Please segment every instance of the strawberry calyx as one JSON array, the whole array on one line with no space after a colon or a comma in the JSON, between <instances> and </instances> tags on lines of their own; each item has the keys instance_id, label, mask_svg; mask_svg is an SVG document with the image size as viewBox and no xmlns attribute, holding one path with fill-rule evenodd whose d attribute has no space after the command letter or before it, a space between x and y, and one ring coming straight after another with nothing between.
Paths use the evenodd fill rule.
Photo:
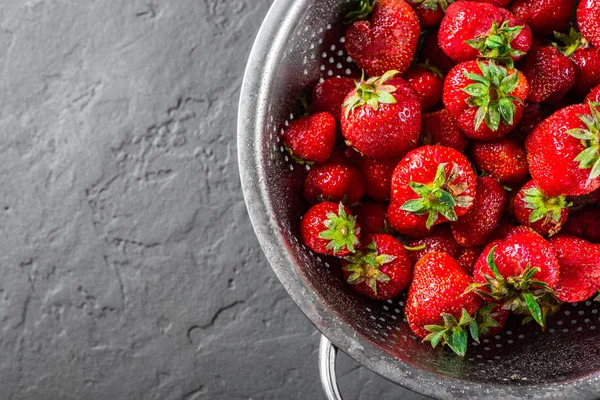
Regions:
<instances>
[{"instance_id":1,"label":"strawberry calyx","mask_svg":"<svg viewBox=\"0 0 600 400\"><path fill-rule=\"evenodd\" d=\"M586 169L591 168L590 174L588 179L591 180L600 176L600 116L599 103L589 102L591 114L580 114L579 118L587 128L578 128L567 131L570 136L580 139L585 149L573 160L579 163L579 169Z\"/></svg>"},{"instance_id":2,"label":"strawberry calyx","mask_svg":"<svg viewBox=\"0 0 600 400\"><path fill-rule=\"evenodd\" d=\"M532 210L528 221L532 223L545 219L544 224L550 223L552 220L556 223L560 222L563 210L572 206L572 203L567 201L565 196L549 197L545 196L536 186L528 189L524 190L525 197L523 199L526 209ZM550 236L551 236L557 232L549 232Z\"/></svg>"},{"instance_id":3,"label":"strawberry calyx","mask_svg":"<svg viewBox=\"0 0 600 400\"><path fill-rule=\"evenodd\" d=\"M486 303L476 312L475 317L479 330L479 334L483 335L487 335L492 328L498 327L501 325L494 318L494 313L491 312L497 307L497 303Z\"/></svg>"},{"instance_id":4,"label":"strawberry calyx","mask_svg":"<svg viewBox=\"0 0 600 400\"><path fill-rule=\"evenodd\" d=\"M472 283L464 293L473 292L485 299L492 302L503 301L503 308L522 315L527 315L526 321L535 320L545 330L546 317L556 309L552 304L555 297L552 291L545 282L534 280L533 276L540 271L540 268L528 265L519 276L513 276L506 278L500 273L494 260L494 254L497 246L494 246L490 251L487 258L488 265L492 271L493 276L482 274L487 283Z\"/></svg>"},{"instance_id":5,"label":"strawberry calyx","mask_svg":"<svg viewBox=\"0 0 600 400\"><path fill-rule=\"evenodd\" d=\"M491 30L486 34L478 37L472 40L466 40L465 43L480 51L479 57L504 62L510 68L514 67L513 57L518 57L523 56L525 52L512 48L511 43L521 32L524 26L509 26L509 21L504 21L499 27L497 22L493 21Z\"/></svg>"},{"instance_id":6,"label":"strawberry calyx","mask_svg":"<svg viewBox=\"0 0 600 400\"><path fill-rule=\"evenodd\" d=\"M415 4L421 4L421 8L431 11L437 11L439 6L444 12L445 12L447 8L450 4L454 3L455 0L413 0L414 5Z\"/></svg>"},{"instance_id":7,"label":"strawberry calyx","mask_svg":"<svg viewBox=\"0 0 600 400\"><path fill-rule=\"evenodd\" d=\"M574 54L578 49L583 48L588 48L589 44L582 34L572 27L570 30L569 34L564 34L559 32L555 32L554 35L559 43L552 43L552 45L558 49L561 53L568 57Z\"/></svg>"},{"instance_id":8,"label":"strawberry calyx","mask_svg":"<svg viewBox=\"0 0 600 400\"><path fill-rule=\"evenodd\" d=\"M424 243L418 246L410 246L404 245L405 250L410 251L419 251L423 250L428 246Z\"/></svg>"},{"instance_id":9,"label":"strawberry calyx","mask_svg":"<svg viewBox=\"0 0 600 400\"><path fill-rule=\"evenodd\" d=\"M491 61L487 63L481 62L477 63L483 75L479 75L474 73L464 72L465 77L475 82L461 89L471 96L467 101L470 107L479 107L475 117L475 130L478 130L483 122L493 131L498 131L502 119L508 126L513 124L516 111L515 102L523 102L518 98L510 94L517 88L519 81L519 74L516 72L508 76L508 69L502 66L498 66L495 62Z\"/></svg>"},{"instance_id":10,"label":"strawberry calyx","mask_svg":"<svg viewBox=\"0 0 600 400\"><path fill-rule=\"evenodd\" d=\"M343 105L346 118L357 108L366 105L370 106L373 110L378 110L380 104L395 104L397 99L391 94L398 89L392 85L386 85L386 82L393 78L395 75L399 74L399 71L393 70L388 71L380 77L372 77L365 81L364 78L364 71L361 80L356 83L356 93L345 101Z\"/></svg>"},{"instance_id":11,"label":"strawberry calyx","mask_svg":"<svg viewBox=\"0 0 600 400\"><path fill-rule=\"evenodd\" d=\"M380 270L382 266L396 260L395 256L379 254L375 241L368 245L366 251L358 251L354 254L344 258L348 263L343 270L353 273L347 278L347 282L352 285L356 285L365 282L377 295L377 282L386 283L390 281L390 277Z\"/></svg>"},{"instance_id":12,"label":"strawberry calyx","mask_svg":"<svg viewBox=\"0 0 600 400\"><path fill-rule=\"evenodd\" d=\"M318 235L319 238L329 240L329 242L326 247L329 250L333 249L334 255L344 248L353 253L355 252L355 248L359 243L357 236L360 232L360 228L356 227L356 218L353 216L346 213L343 203L340 202L337 215L332 212L326 214L327 218L324 222L324 226L328 229L321 231Z\"/></svg>"},{"instance_id":13,"label":"strawberry calyx","mask_svg":"<svg viewBox=\"0 0 600 400\"><path fill-rule=\"evenodd\" d=\"M464 357L466 353L468 341L468 332L472 336L475 341L479 342L479 328L476 319L469 315L468 311L463 308L460 320L457 320L453 315L446 313L441 313L444 325L427 325L423 328L431 333L423 339L423 342L430 342L433 348L441 343L446 345L459 356Z\"/></svg>"},{"instance_id":14,"label":"strawberry calyx","mask_svg":"<svg viewBox=\"0 0 600 400\"><path fill-rule=\"evenodd\" d=\"M354 10L346 14L344 23L348 24L352 23L358 20L364 20L368 18L371 14L373 10L376 0L360 0Z\"/></svg>"},{"instance_id":15,"label":"strawberry calyx","mask_svg":"<svg viewBox=\"0 0 600 400\"><path fill-rule=\"evenodd\" d=\"M287 151L289 155L295 162L296 163L300 165L307 165L311 166L315 163L312 161L305 160L299 156L294 153L292 149L288 146L285 146L285 150Z\"/></svg>"},{"instance_id":16,"label":"strawberry calyx","mask_svg":"<svg viewBox=\"0 0 600 400\"><path fill-rule=\"evenodd\" d=\"M408 201L401 206L401 210L409 212L418 215L422 215L429 214L426 223L427 230L429 229L436 223L439 218L440 213L450 221L454 221L458 220L455 207L467 208L473 203L473 198L469 196L461 196L467 189L466 183L457 183L456 181L459 176L460 170L458 166L453 164L450 174L447 176L445 171L446 163L441 163L438 167L434 181L428 185L416 182L410 182L409 185L414 192L420 196L420 198Z\"/></svg>"}]
</instances>

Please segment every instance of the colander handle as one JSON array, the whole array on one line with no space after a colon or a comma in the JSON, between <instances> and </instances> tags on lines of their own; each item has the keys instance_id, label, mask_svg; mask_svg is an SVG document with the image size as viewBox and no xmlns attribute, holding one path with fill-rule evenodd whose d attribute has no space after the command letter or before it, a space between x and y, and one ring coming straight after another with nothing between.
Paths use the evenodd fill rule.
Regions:
<instances>
[{"instance_id":1,"label":"colander handle","mask_svg":"<svg viewBox=\"0 0 600 400\"><path fill-rule=\"evenodd\" d=\"M319 368L322 387L327 400L342 400L337 381L335 364L336 366L336 358L338 349L323 335L321 337L319 349Z\"/></svg>"}]
</instances>

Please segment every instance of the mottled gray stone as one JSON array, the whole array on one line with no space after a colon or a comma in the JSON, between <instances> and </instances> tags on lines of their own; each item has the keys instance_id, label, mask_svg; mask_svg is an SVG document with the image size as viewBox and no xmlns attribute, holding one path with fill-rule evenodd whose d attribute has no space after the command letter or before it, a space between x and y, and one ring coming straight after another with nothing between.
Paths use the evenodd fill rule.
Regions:
<instances>
[{"instance_id":1,"label":"mottled gray stone","mask_svg":"<svg viewBox=\"0 0 600 400\"><path fill-rule=\"evenodd\" d=\"M235 138L237 102L244 67L254 36L271 2L267 0L0 0L0 237L0 399L319 399L321 395L316 359L319 334L293 304L272 273L258 245L248 219L238 179ZM339 374L347 399L417 399L342 356Z\"/></svg>"}]
</instances>

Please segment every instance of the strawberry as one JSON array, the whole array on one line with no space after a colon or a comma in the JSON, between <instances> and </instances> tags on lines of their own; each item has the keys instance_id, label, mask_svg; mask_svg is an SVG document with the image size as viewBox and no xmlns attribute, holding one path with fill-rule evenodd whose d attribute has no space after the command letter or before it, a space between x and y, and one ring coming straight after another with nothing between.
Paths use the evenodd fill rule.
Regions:
<instances>
[{"instance_id":1,"label":"strawberry","mask_svg":"<svg viewBox=\"0 0 600 400\"><path fill-rule=\"evenodd\" d=\"M445 17L442 21L438 34L439 45L450 58L458 62L470 61L479 58L485 58L505 62L512 68L513 62L523 57L530 47L532 40L531 29L520 19L512 15L509 11L486 3L458 1L447 8Z\"/></svg>"},{"instance_id":2,"label":"strawberry","mask_svg":"<svg viewBox=\"0 0 600 400\"><path fill-rule=\"evenodd\" d=\"M586 102L600 102L600 85L599 85L594 88L591 91L585 98Z\"/></svg>"},{"instance_id":3,"label":"strawberry","mask_svg":"<svg viewBox=\"0 0 600 400\"><path fill-rule=\"evenodd\" d=\"M417 48L420 32L419 20L413 9L403 0L378 0L372 7L369 1L362 1L362 9L354 13L350 13L348 17L354 19L365 19L371 14L370 21L362 20L356 21L347 29L345 37L345 46L348 54L358 66L370 76L380 76L390 70L397 70L402 74L409 68Z\"/></svg>"},{"instance_id":4,"label":"strawberry","mask_svg":"<svg viewBox=\"0 0 600 400\"><path fill-rule=\"evenodd\" d=\"M450 223L452 233L455 239L461 246L470 247L483 246L486 242L487 238L501 220L506 201L506 194L504 188L494 179L487 177L482 177L477 179L477 192L473 204L469 211L456 221Z\"/></svg>"},{"instance_id":5,"label":"strawberry","mask_svg":"<svg viewBox=\"0 0 600 400\"><path fill-rule=\"evenodd\" d=\"M408 254L414 264L425 255L434 252L443 252L456 259L462 254L463 249L455 240L448 225L440 225L433 228L430 234L423 238L410 241L407 246Z\"/></svg>"},{"instance_id":6,"label":"strawberry","mask_svg":"<svg viewBox=\"0 0 600 400\"><path fill-rule=\"evenodd\" d=\"M556 287L559 277L559 267L558 260L551 245L539 235L528 228L520 226L516 228L503 240L490 243L486 247L475 265L474 278L476 283L470 287L472 291L493 302L502 302L505 308L520 314L532 315L525 320L534 319L540 326L545 327L546 316L551 309L552 290Z\"/></svg>"},{"instance_id":7,"label":"strawberry","mask_svg":"<svg viewBox=\"0 0 600 400\"><path fill-rule=\"evenodd\" d=\"M515 128L522 116L524 108L524 102L528 94L529 86L523 74L515 69L509 69L490 61L469 61L458 65L449 72L444 84L443 103L447 110L455 119L466 136L473 139L488 140L500 138Z\"/></svg>"},{"instance_id":8,"label":"strawberry","mask_svg":"<svg viewBox=\"0 0 600 400\"><path fill-rule=\"evenodd\" d=\"M419 18L421 26L426 28L429 27L437 26L441 21L449 4L453 3L456 0L406 0L414 10Z\"/></svg>"},{"instance_id":9,"label":"strawberry","mask_svg":"<svg viewBox=\"0 0 600 400\"><path fill-rule=\"evenodd\" d=\"M550 103L559 101L575 84L575 65L564 55L556 48L550 45L545 46L540 44L534 44L531 49L524 62L523 72L530 86L530 90L527 99L532 102L537 103L547 102Z\"/></svg>"},{"instance_id":10,"label":"strawberry","mask_svg":"<svg viewBox=\"0 0 600 400\"><path fill-rule=\"evenodd\" d=\"M432 65L426 63L424 64L417 64L409 69L404 76L404 78L415 90L421 101L422 112L426 112L431 110L441 101L444 85L444 74L440 69Z\"/></svg>"},{"instance_id":11,"label":"strawberry","mask_svg":"<svg viewBox=\"0 0 600 400\"><path fill-rule=\"evenodd\" d=\"M461 0L464 1L469 1L482 3L486 3L502 8L506 8L506 6L513 0Z\"/></svg>"},{"instance_id":12,"label":"strawberry","mask_svg":"<svg viewBox=\"0 0 600 400\"><path fill-rule=\"evenodd\" d=\"M344 112L341 117L342 132L348 144L362 154L368 157L379 158L401 158L410 150L416 147L420 135L421 113L421 108L419 99L413 88L405 81L399 78L392 78L398 71L390 71L381 76L357 83L357 88L348 95L344 104Z\"/></svg>"},{"instance_id":13,"label":"strawberry","mask_svg":"<svg viewBox=\"0 0 600 400\"><path fill-rule=\"evenodd\" d=\"M499 240L505 239L516 226L510 222L506 221L502 221L492 232L488 237L488 243Z\"/></svg>"},{"instance_id":14,"label":"strawberry","mask_svg":"<svg viewBox=\"0 0 600 400\"><path fill-rule=\"evenodd\" d=\"M425 39L423 43L423 49L422 51L423 61L427 61L443 70L446 73L450 71L456 64L456 62L447 56L439 46L438 39L438 31L434 31L427 34Z\"/></svg>"},{"instance_id":15,"label":"strawberry","mask_svg":"<svg viewBox=\"0 0 600 400\"><path fill-rule=\"evenodd\" d=\"M468 140L464 134L460 130L456 122L446 109L430 113L422 114L422 125L421 142L425 145L439 145L452 148L462 153L467 148Z\"/></svg>"},{"instance_id":16,"label":"strawberry","mask_svg":"<svg viewBox=\"0 0 600 400\"><path fill-rule=\"evenodd\" d=\"M592 45L600 47L600 31L597 29L600 24L600 0L581 0L576 12L577 22L580 30L584 36Z\"/></svg>"},{"instance_id":17,"label":"strawberry","mask_svg":"<svg viewBox=\"0 0 600 400\"><path fill-rule=\"evenodd\" d=\"M555 36L562 45L557 48L572 61L575 67L575 82L573 89L576 95L581 98L588 94L595 86L600 85L600 49L595 47L591 47L578 31L572 27L568 35L556 32Z\"/></svg>"},{"instance_id":18,"label":"strawberry","mask_svg":"<svg viewBox=\"0 0 600 400\"><path fill-rule=\"evenodd\" d=\"M483 250L479 247L470 247L468 248L464 248L457 260L459 264L460 264L464 271L471 275L473 274L473 270L477 260Z\"/></svg>"},{"instance_id":19,"label":"strawberry","mask_svg":"<svg viewBox=\"0 0 600 400\"><path fill-rule=\"evenodd\" d=\"M485 303L477 312L475 318L478 324L480 337L492 337L499 333L503 328L510 314L510 311L503 308L501 304L495 303Z\"/></svg>"},{"instance_id":20,"label":"strawberry","mask_svg":"<svg viewBox=\"0 0 600 400\"><path fill-rule=\"evenodd\" d=\"M323 201L340 202L351 205L357 202L363 197L365 190L365 184L364 179L358 169L351 165L345 160L341 161L334 159L325 164L312 166L306 177L304 185L304 196L310 203L314 203Z\"/></svg>"},{"instance_id":21,"label":"strawberry","mask_svg":"<svg viewBox=\"0 0 600 400\"><path fill-rule=\"evenodd\" d=\"M345 257L342 261L342 266L344 277L354 290L366 296L376 300L387 300L398 296L410 283L412 272L412 263L407 255L403 245L391 235L385 234L372 234L366 236L361 243L359 249L355 254Z\"/></svg>"},{"instance_id":22,"label":"strawberry","mask_svg":"<svg viewBox=\"0 0 600 400\"><path fill-rule=\"evenodd\" d=\"M433 226L448 221L455 221L472 207L476 191L476 177L470 166L469 162L465 156L453 149L440 146L424 146L408 153L395 169L392 179L392 202L388 211L391 224L399 233L411 236L423 234L424 228L429 229ZM393 212L399 213L392 217ZM399 210L392 209L399 206Z\"/></svg>"},{"instance_id":23,"label":"strawberry","mask_svg":"<svg viewBox=\"0 0 600 400\"><path fill-rule=\"evenodd\" d=\"M594 244L577 237L562 234L550 239L550 244L554 249L556 253L560 267L560 278L555 289L556 296L560 301L573 303L586 300L596 293L600 287L600 263L597 262L600 258L600 244Z\"/></svg>"},{"instance_id":24,"label":"strawberry","mask_svg":"<svg viewBox=\"0 0 600 400\"><path fill-rule=\"evenodd\" d=\"M504 138L499 140L487 142L474 142L469 151L469 158L477 169L486 173L495 178L504 185L514 186L526 182L529 174L528 171L527 154L524 148L511 139Z\"/></svg>"},{"instance_id":25,"label":"strawberry","mask_svg":"<svg viewBox=\"0 0 600 400\"><path fill-rule=\"evenodd\" d=\"M363 202L352 209L352 212L356 217L357 222L360 227L363 234L387 233L393 233L387 217L387 204L375 202Z\"/></svg>"},{"instance_id":26,"label":"strawberry","mask_svg":"<svg viewBox=\"0 0 600 400\"><path fill-rule=\"evenodd\" d=\"M328 112L334 116L339 122L340 118L342 105L348 93L355 89L356 85L354 80L350 78L340 77L332 77L321 82L316 85L312 92L310 107L310 112Z\"/></svg>"},{"instance_id":27,"label":"strawberry","mask_svg":"<svg viewBox=\"0 0 600 400\"><path fill-rule=\"evenodd\" d=\"M336 125L335 118L330 114L326 112L320 112L292 121L289 125L284 134L284 141L288 151L297 162L304 163L322 163L328 160L332 153L335 145L336 135Z\"/></svg>"},{"instance_id":28,"label":"strawberry","mask_svg":"<svg viewBox=\"0 0 600 400\"><path fill-rule=\"evenodd\" d=\"M469 332L476 341L479 337L478 325L472 317L481 305L481 299L473 293L465 293L466 289L473 283L472 279L461 267L453 257L441 252L434 252L426 255L415 264L413 271L413 280L410 285L406 301L405 315L410 328L418 336L431 343L434 348L440 343L447 344L449 348L459 355L464 356L466 352Z\"/></svg>"},{"instance_id":29,"label":"strawberry","mask_svg":"<svg viewBox=\"0 0 600 400\"><path fill-rule=\"evenodd\" d=\"M398 162L398 159L386 159L382 160L360 156L356 158L355 163L358 168L361 172L365 180L366 185L365 194L375 200L382 201L388 201L390 197L392 174Z\"/></svg>"},{"instance_id":30,"label":"strawberry","mask_svg":"<svg viewBox=\"0 0 600 400\"><path fill-rule=\"evenodd\" d=\"M597 223L600 221L600 208L590 207L570 214L568 219L561 232L567 234L579 237L593 243L600 243L600 224Z\"/></svg>"},{"instance_id":31,"label":"strawberry","mask_svg":"<svg viewBox=\"0 0 600 400\"><path fill-rule=\"evenodd\" d=\"M350 210L342 205L331 202L322 202L311 207L301 220L300 231L303 243L316 253L327 255L333 255L341 257L345 256L355 251L355 246L359 246L360 234L360 228Z\"/></svg>"},{"instance_id":32,"label":"strawberry","mask_svg":"<svg viewBox=\"0 0 600 400\"><path fill-rule=\"evenodd\" d=\"M599 150L600 116L599 103L590 103L585 105L576 105L565 108L555 113L540 124L528 137L525 146L528 153L528 160L531 174L540 190L548 196L555 197L561 195L583 195L600 188L600 155Z\"/></svg>"},{"instance_id":33,"label":"strawberry","mask_svg":"<svg viewBox=\"0 0 600 400\"><path fill-rule=\"evenodd\" d=\"M510 7L510 11L516 16L520 18L531 27L532 31L537 34L547 36L551 35L556 31L561 31L563 27L567 25L572 12L575 6L575 0L514 0Z\"/></svg>"},{"instance_id":34,"label":"strawberry","mask_svg":"<svg viewBox=\"0 0 600 400\"><path fill-rule=\"evenodd\" d=\"M525 105L522 118L515 128L507 137L513 140L520 145L524 145L526 138L541 121L543 121L544 117L542 110L539 104L535 103L526 102Z\"/></svg>"},{"instance_id":35,"label":"strawberry","mask_svg":"<svg viewBox=\"0 0 600 400\"><path fill-rule=\"evenodd\" d=\"M566 221L569 213L569 208L572 204L567 201L565 196L550 197L543 195L533 180L525 184L518 193L514 201L513 211L516 218L521 224L529 227L541 235L546 236L552 236L558 232Z\"/></svg>"}]
</instances>

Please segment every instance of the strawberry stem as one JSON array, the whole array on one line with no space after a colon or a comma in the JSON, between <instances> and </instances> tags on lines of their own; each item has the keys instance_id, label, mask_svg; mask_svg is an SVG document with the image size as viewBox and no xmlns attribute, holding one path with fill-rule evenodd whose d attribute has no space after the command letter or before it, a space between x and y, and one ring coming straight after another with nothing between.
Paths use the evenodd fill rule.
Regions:
<instances>
[{"instance_id":1,"label":"strawberry stem","mask_svg":"<svg viewBox=\"0 0 600 400\"><path fill-rule=\"evenodd\" d=\"M366 252L358 251L353 255L348 256L344 259L350 263L344 267L344 270L352 273L347 280L348 284L356 285L365 282L376 295L377 293L377 282L385 283L390 281L389 276L379 270L384 265L394 261L397 257L384 254L379 254L375 241L367 246Z\"/></svg>"},{"instance_id":2,"label":"strawberry stem","mask_svg":"<svg viewBox=\"0 0 600 400\"><path fill-rule=\"evenodd\" d=\"M504 62L510 68L514 68L514 64L513 57L516 58L525 54L524 52L512 48L511 43L521 32L524 26L509 26L509 21L504 21L499 28L497 21L493 21L491 30L487 34L479 36L473 40L466 40L465 43L481 52L479 57Z\"/></svg>"},{"instance_id":3,"label":"strawberry stem","mask_svg":"<svg viewBox=\"0 0 600 400\"><path fill-rule=\"evenodd\" d=\"M328 249L333 249L335 255L336 254L346 247L351 253L355 253L355 248L359 243L357 236L361 229L356 227L356 220L354 216L347 214L342 203L340 203L337 215L335 213L331 212L327 214L327 220L323 223L327 229L320 232L318 236L319 238L329 240L329 242L326 247Z\"/></svg>"},{"instance_id":4,"label":"strawberry stem","mask_svg":"<svg viewBox=\"0 0 600 400\"><path fill-rule=\"evenodd\" d=\"M552 45L558 49L561 53L568 57L574 54L578 49L583 48L587 48L589 45L587 41L583 38L582 34L572 27L568 35L559 32L555 32L554 35L559 43L552 43Z\"/></svg>"}]
</instances>

